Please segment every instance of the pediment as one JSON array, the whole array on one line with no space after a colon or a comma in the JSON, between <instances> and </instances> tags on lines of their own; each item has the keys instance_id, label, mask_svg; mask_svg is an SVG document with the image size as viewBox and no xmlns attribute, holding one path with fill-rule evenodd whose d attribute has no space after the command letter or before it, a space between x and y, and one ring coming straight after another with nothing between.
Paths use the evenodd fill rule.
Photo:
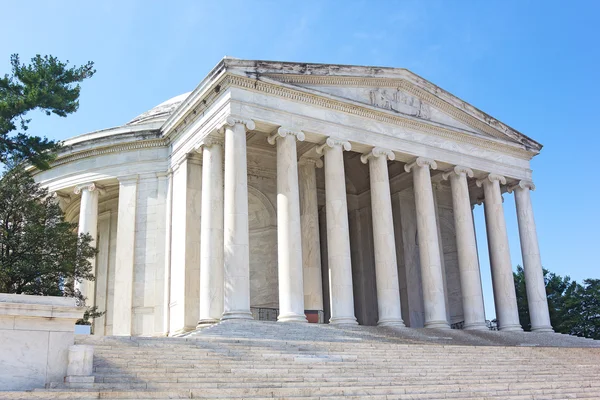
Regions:
<instances>
[{"instance_id":1,"label":"pediment","mask_svg":"<svg viewBox=\"0 0 600 400\"><path fill-rule=\"evenodd\" d=\"M391 112L441 124L447 126L476 133L490 137L490 135L480 130L478 130L450 116L418 97L398 88L390 87L352 87L324 86L306 85L307 88L341 98L351 100Z\"/></svg>"},{"instance_id":2,"label":"pediment","mask_svg":"<svg viewBox=\"0 0 600 400\"><path fill-rule=\"evenodd\" d=\"M309 91L315 94L320 94L340 100L347 100L365 105L382 111L468 132L484 138L491 138L522 146L530 150L538 151L542 148L540 144L454 96L419 78L427 84L420 85L415 81L407 78L413 73L402 70L408 77L402 78L386 78L351 76L318 76L281 73L269 73L262 75L268 79Z\"/></svg>"}]
</instances>

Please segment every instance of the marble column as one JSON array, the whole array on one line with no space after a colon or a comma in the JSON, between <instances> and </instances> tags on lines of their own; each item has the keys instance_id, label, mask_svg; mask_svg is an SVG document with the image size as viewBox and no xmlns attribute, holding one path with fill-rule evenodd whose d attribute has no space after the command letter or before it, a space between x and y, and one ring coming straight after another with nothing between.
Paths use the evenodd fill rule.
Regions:
<instances>
[{"instance_id":1,"label":"marble column","mask_svg":"<svg viewBox=\"0 0 600 400\"><path fill-rule=\"evenodd\" d=\"M168 336L170 328L170 324L171 280L171 251L172 229L173 201L173 172L170 168L167 173L167 178L168 182L167 187L167 192L165 200L165 246L164 244L165 251L164 266L165 264L163 286L163 306L164 308L162 326L163 324L163 335Z\"/></svg>"},{"instance_id":2,"label":"marble column","mask_svg":"<svg viewBox=\"0 0 600 400\"><path fill-rule=\"evenodd\" d=\"M132 314L135 247L137 197L138 175L119 177L119 188L116 256L114 287L113 336L130 336L132 332Z\"/></svg>"},{"instance_id":3,"label":"marble column","mask_svg":"<svg viewBox=\"0 0 600 400\"><path fill-rule=\"evenodd\" d=\"M464 320L464 330L487 330L484 307L476 240L468 187L467 176L473 178L473 171L467 167L457 166L443 174L443 179L450 179L458 258Z\"/></svg>"},{"instance_id":4,"label":"marble column","mask_svg":"<svg viewBox=\"0 0 600 400\"><path fill-rule=\"evenodd\" d=\"M444 281L436 217L436 213L430 174L430 169L437 169L437 163L431 159L420 157L413 162L405 165L405 172L412 172L417 218L417 231L419 243L420 265L421 269L425 318L425 328L449 329L445 300Z\"/></svg>"},{"instance_id":5,"label":"marble column","mask_svg":"<svg viewBox=\"0 0 600 400\"><path fill-rule=\"evenodd\" d=\"M250 307L249 252L249 237L248 202L246 131L256 129L253 120L230 116L226 120L225 127L225 165L224 188L224 310L222 319L252 319Z\"/></svg>"},{"instance_id":6,"label":"marble column","mask_svg":"<svg viewBox=\"0 0 600 400\"><path fill-rule=\"evenodd\" d=\"M224 216L223 199L224 194L223 183L223 146L220 139L208 137L201 144L201 149L196 150L202 153L202 188L200 258L200 288L199 325L215 323L219 321L223 313L223 291L224 287L223 268L223 220Z\"/></svg>"},{"instance_id":7,"label":"marble column","mask_svg":"<svg viewBox=\"0 0 600 400\"><path fill-rule=\"evenodd\" d=\"M371 199L371 210L373 225L374 251L378 312L378 325L389 326L404 326L401 314L401 308L397 261L396 254L391 198L387 160L395 160L395 155L391 150L375 147L369 153L361 155L361 162L369 164Z\"/></svg>"},{"instance_id":8,"label":"marble column","mask_svg":"<svg viewBox=\"0 0 600 400\"><path fill-rule=\"evenodd\" d=\"M350 142L329 137L326 143L317 147L317 154L324 154L325 164L326 206L327 240L330 294L331 313L330 324L357 324L354 312L354 306L350 244L347 200L343 154L344 150L348 151L352 148Z\"/></svg>"},{"instance_id":9,"label":"marble column","mask_svg":"<svg viewBox=\"0 0 600 400\"><path fill-rule=\"evenodd\" d=\"M323 163L320 159L310 158L301 158L299 164L299 186L300 212L302 239L302 256L303 272L304 294L304 306L306 310L318 311L323 312L323 293L321 260L317 189L315 168L323 168Z\"/></svg>"},{"instance_id":10,"label":"marble column","mask_svg":"<svg viewBox=\"0 0 600 400\"><path fill-rule=\"evenodd\" d=\"M78 229L78 234L88 234L92 237L91 246L96 247L98 223L98 209L99 191L102 189L93 182L75 186L74 194L81 194L81 198ZM94 294L95 285L93 281L75 281L75 288L79 290L81 294L86 300L86 306L95 306L95 292ZM91 273L95 274L95 258L89 260L92 264Z\"/></svg>"},{"instance_id":11,"label":"marble column","mask_svg":"<svg viewBox=\"0 0 600 400\"><path fill-rule=\"evenodd\" d=\"M268 143L277 145L277 223L279 310L278 322L307 322L304 310L304 301L301 233L298 175L296 141L304 141L304 133L280 127L277 132L268 138Z\"/></svg>"},{"instance_id":12,"label":"marble column","mask_svg":"<svg viewBox=\"0 0 600 400\"><path fill-rule=\"evenodd\" d=\"M507 234L500 183L506 184L505 176L490 174L476 182L479 187L483 186L484 192L484 208L492 277L495 306L499 329L507 331L521 331L518 312L512 267Z\"/></svg>"},{"instance_id":13,"label":"marble column","mask_svg":"<svg viewBox=\"0 0 600 400\"><path fill-rule=\"evenodd\" d=\"M509 187L509 192L514 191L516 205L522 256L527 296L532 332L548 333L553 332L550 319L543 272L535 223L530 194L530 190L535 190L535 185L530 181L522 180L517 184Z\"/></svg>"}]
</instances>

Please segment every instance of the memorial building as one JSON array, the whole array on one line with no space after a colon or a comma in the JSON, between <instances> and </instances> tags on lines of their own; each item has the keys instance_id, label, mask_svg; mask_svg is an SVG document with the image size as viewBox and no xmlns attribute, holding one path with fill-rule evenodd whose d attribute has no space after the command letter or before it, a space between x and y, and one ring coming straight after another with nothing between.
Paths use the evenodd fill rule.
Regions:
<instances>
[{"instance_id":1,"label":"memorial building","mask_svg":"<svg viewBox=\"0 0 600 400\"><path fill-rule=\"evenodd\" d=\"M122 125L67 139L51 170L35 172L35 179L55 194L68 219L95 238L94 281L78 285L88 301L107 313L93 322L95 335L140 336L174 336L226 319L264 319L284 322L376 325L487 330L472 209L483 205L498 326L503 331L520 330L510 253L505 219L502 200L515 201L532 330L552 333L530 193L534 189L530 160L540 152L542 145L406 69L246 60L225 57L194 90L166 101Z\"/></svg>"}]
</instances>

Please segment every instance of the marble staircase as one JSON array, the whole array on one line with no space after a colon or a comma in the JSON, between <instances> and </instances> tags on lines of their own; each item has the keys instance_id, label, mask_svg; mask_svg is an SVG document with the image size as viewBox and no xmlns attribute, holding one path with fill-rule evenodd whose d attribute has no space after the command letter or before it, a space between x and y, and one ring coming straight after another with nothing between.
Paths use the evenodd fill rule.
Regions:
<instances>
[{"instance_id":1,"label":"marble staircase","mask_svg":"<svg viewBox=\"0 0 600 400\"><path fill-rule=\"evenodd\" d=\"M243 321L228 321L176 338L108 337L79 337L76 342L95 346L94 383L54 383L48 388L27 392L0 392L0 399L160 399L183 398L224 399L329 399L533 399L600 398L600 342L556 334L449 331L348 326L344 327L324 325Z\"/></svg>"}]
</instances>

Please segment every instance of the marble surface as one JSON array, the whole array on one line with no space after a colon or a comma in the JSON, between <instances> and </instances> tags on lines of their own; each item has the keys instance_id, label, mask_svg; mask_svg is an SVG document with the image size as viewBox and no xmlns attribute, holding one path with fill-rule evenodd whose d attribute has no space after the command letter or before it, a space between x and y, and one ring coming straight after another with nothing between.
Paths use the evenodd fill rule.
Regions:
<instances>
[{"instance_id":1,"label":"marble surface","mask_svg":"<svg viewBox=\"0 0 600 400\"><path fill-rule=\"evenodd\" d=\"M298 174L296 142L304 140L304 132L296 131L283 128L279 128L276 134L268 138L271 144L276 143L277 151L277 230L278 238L277 242L278 264L279 312L278 320L284 322L307 322L304 311L304 295L301 235Z\"/></svg>"},{"instance_id":2,"label":"marble surface","mask_svg":"<svg viewBox=\"0 0 600 400\"><path fill-rule=\"evenodd\" d=\"M499 329L507 331L522 331L519 319L514 282L503 204L500 183L506 183L505 177L495 174L490 174L476 183L484 188L484 209L492 278L494 297Z\"/></svg>"},{"instance_id":3,"label":"marble surface","mask_svg":"<svg viewBox=\"0 0 600 400\"><path fill-rule=\"evenodd\" d=\"M530 191L535 188L532 182L526 181L521 181L514 187L513 187L515 198L523 264L531 325L531 330L537 332L553 332L550 319L546 294L545 283L537 235L536 226L534 218L530 195Z\"/></svg>"},{"instance_id":4,"label":"marble surface","mask_svg":"<svg viewBox=\"0 0 600 400\"><path fill-rule=\"evenodd\" d=\"M350 150L350 143L332 138L328 138L327 143L321 147L321 152L324 153L325 163L326 207L327 230L328 263L330 279L331 316L330 323L335 324L357 324L354 314L354 303L352 277L352 268L347 205L345 180L339 178L344 176L343 150Z\"/></svg>"},{"instance_id":5,"label":"marble surface","mask_svg":"<svg viewBox=\"0 0 600 400\"><path fill-rule=\"evenodd\" d=\"M200 274L200 298L199 323L213 323L220 320L223 310L223 207L223 146L219 139L204 143L202 149L203 159L201 227Z\"/></svg>"},{"instance_id":6,"label":"marble surface","mask_svg":"<svg viewBox=\"0 0 600 400\"><path fill-rule=\"evenodd\" d=\"M112 335L129 336L132 334L133 281L134 275L135 249L135 235L137 196L138 175L123 177L120 181L119 192L119 210L117 232L117 241L115 270L114 293L114 305L112 327Z\"/></svg>"},{"instance_id":7,"label":"marble surface","mask_svg":"<svg viewBox=\"0 0 600 400\"><path fill-rule=\"evenodd\" d=\"M247 60L223 60L220 69L214 71L193 91L136 119L135 123L70 138L51 170L34 172L36 180L58 195L70 221L81 220L80 229L90 231L89 200L73 194L73 188L94 182L106 189L98 198L98 216L106 215L99 228L98 280L94 297L108 312L96 322L99 334L166 335L193 329L202 317L201 304L211 303L209 320L219 315L219 284L201 274L201 263L218 269L221 262L213 253L218 233L201 235L202 225L212 225L212 217L223 212L223 309L228 316L249 318L249 306L293 309L294 316L302 313L298 304L303 301L305 310L320 309L343 322L353 320L355 313L362 322L370 324L387 311L382 308L394 302L381 291L399 292L401 314L406 324L417 328L433 318L424 311L443 297L445 316L435 311L435 321L459 322L470 314L479 294L464 295L476 290L463 277L458 247L469 248L457 234L454 208L447 183L444 191L435 190L433 214L414 198L423 191L412 182L414 173L403 173L403 167L419 157L435 160L442 172L459 165L472 169L474 179L483 179L491 172L505 176L509 185L532 179L530 160L542 147L536 142L406 70L353 67L264 62L259 65ZM388 162L389 186L396 197L386 230L373 220L384 215L382 203L369 204L383 197L372 195L370 167L360 164L360 156L376 147L388 149L396 160ZM204 177L199 145L217 133L225 136L223 204L202 209L202 201L215 202ZM292 159L320 159L316 150L335 136L346 153L337 156L334 167L316 172L300 167L298 183L293 182ZM302 132L306 139L285 157L287 168L277 168L277 151L266 140L281 128ZM532 210L521 199L522 244L529 265L540 264ZM298 236L292 209L296 202L285 194L278 200L277 180L285 178L289 185L281 194L299 191L301 239L295 248L288 237ZM528 268L528 290L541 293L538 267ZM137 175L135 191L130 184L120 185L119 179ZM545 327L543 298L539 298L540 327ZM397 279L379 280L382 275L393 277L392 258L396 258ZM467 187L471 199L480 196L480 188ZM508 247L499 246L500 257L506 258ZM327 209L319 221L315 207ZM278 259L275 249L289 243ZM372 239L385 230L384 241ZM204 172L212 177L218 182L218 172ZM318 224L328 228L316 234ZM387 264L386 273L374 273ZM375 260L386 254L386 263ZM277 215L289 215L278 223ZM500 289L497 296L511 295Z\"/></svg>"},{"instance_id":8,"label":"marble surface","mask_svg":"<svg viewBox=\"0 0 600 400\"><path fill-rule=\"evenodd\" d=\"M321 266L320 236L319 227L317 186L315 168L323 166L322 161L318 159L303 159L299 164L299 185L300 211L302 239L302 253L304 293L304 305L307 310L323 310L323 290Z\"/></svg>"},{"instance_id":9,"label":"marble surface","mask_svg":"<svg viewBox=\"0 0 600 400\"><path fill-rule=\"evenodd\" d=\"M436 211L431 182L430 169L436 169L435 161L423 158L419 158L411 164L404 166L408 173L412 171L417 219L417 233L419 244L421 275L421 281L423 289L423 295L425 319L425 327L443 329L448 328L444 278L442 267L442 256L440 252L439 236L436 218Z\"/></svg>"},{"instance_id":10,"label":"marble surface","mask_svg":"<svg viewBox=\"0 0 600 400\"><path fill-rule=\"evenodd\" d=\"M224 206L224 309L222 319L251 319L250 304L250 283L249 272L250 266L249 245L248 206L247 163L246 142L246 129L254 127L254 123L250 120L237 119L229 117L225 129L225 151Z\"/></svg>"},{"instance_id":11,"label":"marble surface","mask_svg":"<svg viewBox=\"0 0 600 400\"><path fill-rule=\"evenodd\" d=\"M50 382L63 380L67 372L68 348L74 343L74 327L76 320L83 316L84 309L77 307L75 299L60 297L0 294L0 390L29 390L41 387Z\"/></svg>"}]
</instances>

